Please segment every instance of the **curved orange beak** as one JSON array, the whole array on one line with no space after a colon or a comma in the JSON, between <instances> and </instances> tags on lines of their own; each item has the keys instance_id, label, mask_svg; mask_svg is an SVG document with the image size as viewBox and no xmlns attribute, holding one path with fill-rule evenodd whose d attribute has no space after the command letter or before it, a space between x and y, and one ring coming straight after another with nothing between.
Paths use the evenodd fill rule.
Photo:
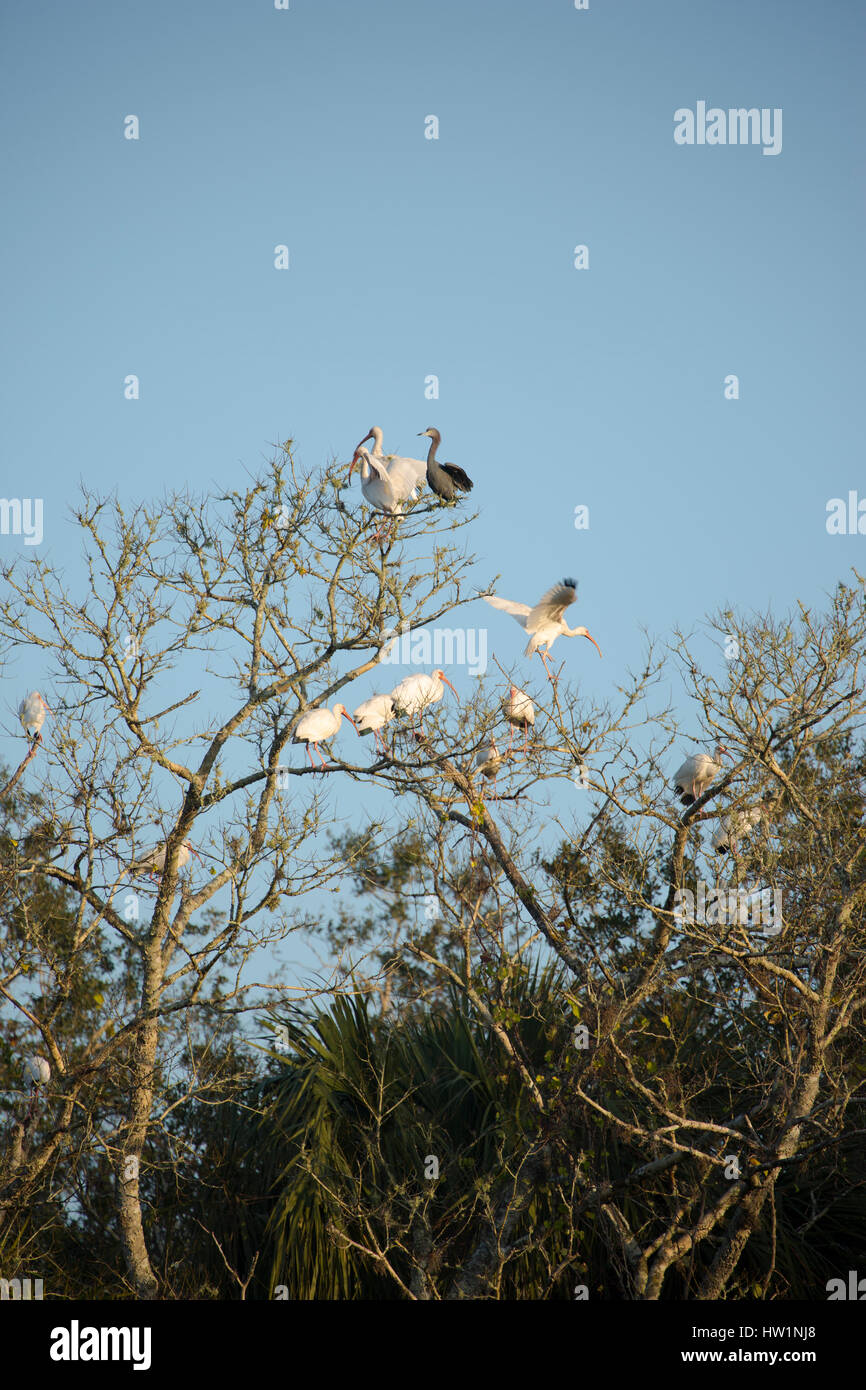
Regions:
<instances>
[{"instance_id":1,"label":"curved orange beak","mask_svg":"<svg viewBox=\"0 0 866 1390\"><path fill-rule=\"evenodd\" d=\"M440 679L450 688L459 702L459 696L456 690L453 685L447 677L443 674Z\"/></svg>"},{"instance_id":2,"label":"curved orange beak","mask_svg":"<svg viewBox=\"0 0 866 1390\"><path fill-rule=\"evenodd\" d=\"M602 657L601 649L595 639L587 631L583 635L595 645L597 650L600 657Z\"/></svg>"},{"instance_id":3,"label":"curved orange beak","mask_svg":"<svg viewBox=\"0 0 866 1390\"><path fill-rule=\"evenodd\" d=\"M356 446L354 451L352 460L350 465L348 477L351 478L353 470L358 460L358 450L371 439L373 438L372 431L362 438Z\"/></svg>"}]
</instances>

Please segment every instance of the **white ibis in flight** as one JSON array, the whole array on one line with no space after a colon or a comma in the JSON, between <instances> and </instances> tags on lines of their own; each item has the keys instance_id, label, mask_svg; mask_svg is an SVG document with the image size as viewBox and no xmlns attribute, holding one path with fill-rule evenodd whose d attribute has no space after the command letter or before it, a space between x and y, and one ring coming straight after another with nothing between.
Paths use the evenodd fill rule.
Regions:
<instances>
[{"instance_id":1,"label":"white ibis in flight","mask_svg":"<svg viewBox=\"0 0 866 1390\"><path fill-rule=\"evenodd\" d=\"M748 837L749 833L760 821L765 808L761 806L755 806L730 814L723 818L711 837L712 849L718 854L731 853L737 854L738 839Z\"/></svg>"},{"instance_id":2,"label":"white ibis in flight","mask_svg":"<svg viewBox=\"0 0 866 1390\"><path fill-rule=\"evenodd\" d=\"M683 805L689 806L708 789L721 770L721 760L730 755L724 745L718 743L713 756L703 753L694 754L687 758L674 776L674 788Z\"/></svg>"},{"instance_id":3,"label":"white ibis in flight","mask_svg":"<svg viewBox=\"0 0 866 1390\"><path fill-rule=\"evenodd\" d=\"M499 752L495 739L491 737L489 744L481 748L476 755L475 762L476 770L481 773L484 778L488 780L492 779L495 791L498 772L504 760L503 755Z\"/></svg>"},{"instance_id":4,"label":"white ibis in flight","mask_svg":"<svg viewBox=\"0 0 866 1390\"><path fill-rule=\"evenodd\" d=\"M357 732L362 735L372 732L378 748L384 751L384 744L378 731L394 718L395 713L394 702L390 694L382 694L373 696L358 706L354 712Z\"/></svg>"},{"instance_id":5,"label":"white ibis in flight","mask_svg":"<svg viewBox=\"0 0 866 1390\"><path fill-rule=\"evenodd\" d=\"M565 578L546 592L534 607L494 595L484 595L485 601L495 607L511 614L531 636L523 655L530 656L537 650L550 677L550 669L547 663L547 655L555 642L560 635L584 637L595 645L601 658L601 652L598 644L585 627L570 628L564 621L564 614L568 606L576 600L577 587L575 579Z\"/></svg>"},{"instance_id":6,"label":"white ibis in flight","mask_svg":"<svg viewBox=\"0 0 866 1390\"><path fill-rule=\"evenodd\" d=\"M428 706L441 700L444 694L444 686L448 685L458 699L457 692L442 670L433 670L431 675L421 674L407 677L390 692L396 710L418 719L420 725L423 712Z\"/></svg>"},{"instance_id":7,"label":"white ibis in flight","mask_svg":"<svg viewBox=\"0 0 866 1390\"><path fill-rule=\"evenodd\" d=\"M463 469L452 463L439 463L435 457L441 438L440 431L432 426L421 432L418 437L425 436L431 438L426 465L426 478L428 485L435 494L446 503L454 502L458 491L468 493L473 489L473 483Z\"/></svg>"},{"instance_id":8,"label":"white ibis in flight","mask_svg":"<svg viewBox=\"0 0 866 1390\"><path fill-rule=\"evenodd\" d=\"M165 870L167 851L167 845L163 844L154 847L130 866L128 871L131 876L137 876L146 873L155 878ZM201 862L201 857L194 848L190 840L185 840L179 848L177 855L177 870L182 869L189 861L192 854Z\"/></svg>"},{"instance_id":9,"label":"white ibis in flight","mask_svg":"<svg viewBox=\"0 0 866 1390\"><path fill-rule=\"evenodd\" d=\"M340 728L341 718L345 718L354 725L353 718L343 704L339 703L331 709L326 707L310 710L302 716L294 732L293 742L306 743L311 764L315 769L311 748L316 748L323 771L326 766L318 745L334 736Z\"/></svg>"},{"instance_id":10,"label":"white ibis in flight","mask_svg":"<svg viewBox=\"0 0 866 1390\"><path fill-rule=\"evenodd\" d=\"M525 692L511 684L509 695L503 700L502 705L505 716L509 724L509 754L511 750L514 728L522 729L524 734L524 742L523 753L527 752L528 727L534 726L535 718L535 710L533 702Z\"/></svg>"},{"instance_id":11,"label":"white ibis in flight","mask_svg":"<svg viewBox=\"0 0 866 1390\"><path fill-rule=\"evenodd\" d=\"M25 732L34 744L41 742L41 729L44 723L46 714L52 712L39 691L33 691L20 702L18 710L19 718Z\"/></svg>"}]
</instances>

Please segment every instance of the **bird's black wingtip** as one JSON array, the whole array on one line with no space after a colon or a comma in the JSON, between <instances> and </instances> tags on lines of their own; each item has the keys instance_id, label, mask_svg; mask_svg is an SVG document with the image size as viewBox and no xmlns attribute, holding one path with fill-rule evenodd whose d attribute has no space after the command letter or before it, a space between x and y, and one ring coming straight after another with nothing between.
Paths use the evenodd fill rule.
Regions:
<instances>
[{"instance_id":1,"label":"bird's black wingtip","mask_svg":"<svg viewBox=\"0 0 866 1390\"><path fill-rule=\"evenodd\" d=\"M562 580L563 586L576 590L577 586L577 582L574 578L566 577Z\"/></svg>"}]
</instances>

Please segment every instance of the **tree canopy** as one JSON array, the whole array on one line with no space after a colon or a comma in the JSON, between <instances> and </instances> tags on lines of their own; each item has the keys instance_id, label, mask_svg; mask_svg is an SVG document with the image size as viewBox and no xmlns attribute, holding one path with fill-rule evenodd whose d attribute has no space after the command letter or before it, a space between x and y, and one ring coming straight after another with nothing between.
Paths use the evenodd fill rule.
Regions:
<instances>
[{"instance_id":1,"label":"tree canopy","mask_svg":"<svg viewBox=\"0 0 866 1390\"><path fill-rule=\"evenodd\" d=\"M696 631L635 645L634 674L599 703L566 678L571 652L547 672L516 657L460 681L460 697L393 720L375 741L336 736L323 772L292 741L302 716L339 698L352 711L355 681L373 672L383 694L405 674L398 660L426 671L431 645L413 638L447 629L456 665L489 584L461 543L471 515L424 495L387 528L346 490L345 468L300 469L289 440L243 490L199 498L186 492L132 509L85 493L75 519L84 546L84 579L62 575L36 555L5 565L0 637L6 662L23 650L50 696L51 720L2 779L0 901L0 1267L47 1278L58 1296L127 1297L770 1299L821 1297L827 1280L846 1271L866 1232L863 1147L866 859L862 665L866 619L863 578L841 581L822 612L713 615ZM728 757L686 807L670 785L684 752L719 744ZM327 952L316 980L260 965L301 935ZM507 746L502 702L513 682L534 700L536 725ZM494 734L503 757L493 784L477 765ZM51 1078L39 1085L21 1070L26 1056L45 1058Z\"/></svg>"}]
</instances>

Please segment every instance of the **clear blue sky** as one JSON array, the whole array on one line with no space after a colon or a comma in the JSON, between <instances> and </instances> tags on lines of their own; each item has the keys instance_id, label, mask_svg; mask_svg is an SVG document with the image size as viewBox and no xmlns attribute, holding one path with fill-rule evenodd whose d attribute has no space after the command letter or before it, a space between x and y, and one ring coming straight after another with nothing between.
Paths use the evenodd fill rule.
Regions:
<instances>
[{"instance_id":1,"label":"clear blue sky","mask_svg":"<svg viewBox=\"0 0 866 1390\"><path fill-rule=\"evenodd\" d=\"M416 433L432 423L443 431L443 451L476 479L479 584L501 571L500 593L530 601L566 572L580 579L579 614L604 648L603 668L587 643L567 644L570 667L600 693L640 660L642 623L662 634L721 605L812 604L855 564L866 567L866 538L827 535L826 500L866 486L863 462L863 8L848 1L592 0L584 13L567 0L437 0L293 0L287 12L264 0L17 4L4 6L2 48L4 333L2 434L4 495L45 497L45 553L71 566L80 546L64 517L79 478L130 497L179 484L226 485L291 434L305 464L344 458L371 423L382 424L388 449L417 453ZM783 108L783 152L767 158L758 147L677 147L673 139L675 109L707 105ZM484 614L495 646L515 657L520 635L507 616ZM141 377L141 400L123 399L126 374ZM590 530L574 530L574 506L590 505ZM740 400L723 399L725 374L739 375ZM276 244L290 246L291 269L273 269ZM589 245L590 269L573 269L575 244ZM122 138L126 115L139 116L140 140ZM439 376L440 400L424 399L426 375ZM439 117L439 140L424 139L425 116Z\"/></svg>"}]
</instances>

